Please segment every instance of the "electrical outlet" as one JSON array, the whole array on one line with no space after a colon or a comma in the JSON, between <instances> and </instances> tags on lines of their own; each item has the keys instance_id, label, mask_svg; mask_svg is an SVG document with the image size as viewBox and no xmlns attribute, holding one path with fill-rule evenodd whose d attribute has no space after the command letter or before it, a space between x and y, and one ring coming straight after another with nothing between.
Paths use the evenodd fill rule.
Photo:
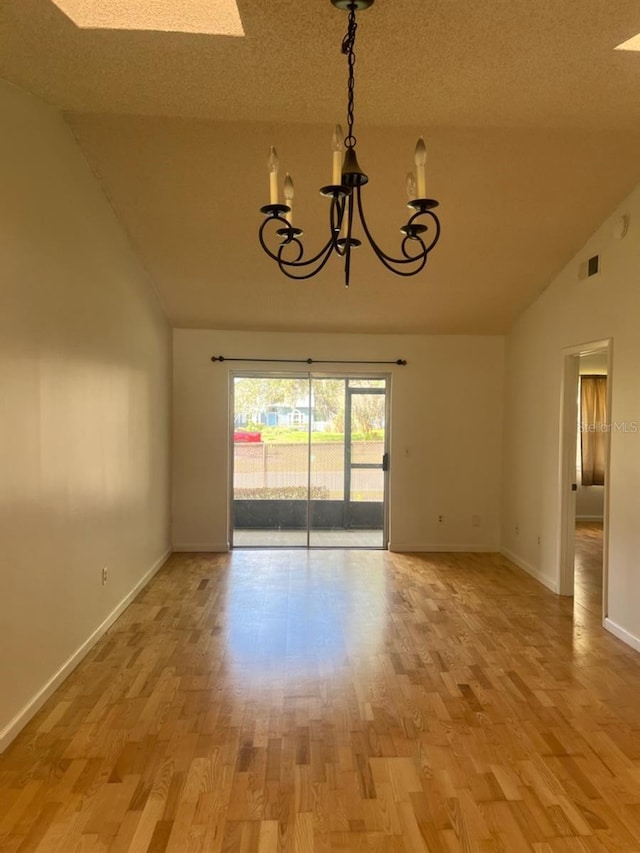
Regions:
<instances>
[{"instance_id":1,"label":"electrical outlet","mask_svg":"<svg viewBox=\"0 0 640 853\"><path fill-rule=\"evenodd\" d=\"M537 544L540 545L541 545L541 536L538 536L537 539Z\"/></svg>"},{"instance_id":2,"label":"electrical outlet","mask_svg":"<svg viewBox=\"0 0 640 853\"><path fill-rule=\"evenodd\" d=\"M103 566L102 571L102 585L106 585L108 580L108 568Z\"/></svg>"},{"instance_id":3,"label":"electrical outlet","mask_svg":"<svg viewBox=\"0 0 640 853\"><path fill-rule=\"evenodd\" d=\"M471 520L473 528L474 527L480 527L481 525L481 516L477 515L472 515Z\"/></svg>"},{"instance_id":4,"label":"electrical outlet","mask_svg":"<svg viewBox=\"0 0 640 853\"><path fill-rule=\"evenodd\" d=\"M438 515L438 523L440 524L444 523L444 515Z\"/></svg>"}]
</instances>

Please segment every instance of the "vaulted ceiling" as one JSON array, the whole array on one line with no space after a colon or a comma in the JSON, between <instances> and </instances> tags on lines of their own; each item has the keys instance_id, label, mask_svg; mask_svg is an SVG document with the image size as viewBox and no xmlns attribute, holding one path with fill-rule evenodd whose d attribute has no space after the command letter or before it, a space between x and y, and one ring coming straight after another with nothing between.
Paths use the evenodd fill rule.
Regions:
<instances>
[{"instance_id":1,"label":"vaulted ceiling","mask_svg":"<svg viewBox=\"0 0 640 853\"><path fill-rule=\"evenodd\" d=\"M238 0L245 37L80 28L51 0L4 0L0 7L0 75L62 110L156 287L173 326L249 329L501 333L536 296L640 179L640 54L613 50L640 29L640 4L635 0L383 0L359 15L357 78L358 157L371 179L364 192L373 231L388 252L398 247L406 209L405 180L417 135L423 134L428 145L428 191L441 201L442 237L425 270L415 278L399 279L380 267L364 246L355 257L351 288L345 290L337 258L317 278L302 284L284 279L258 247L259 206L268 200L267 151L276 143L283 169L292 173L296 183L296 219L311 247L320 245L326 225L326 202L316 190L331 179L331 137L336 121L344 122L346 67L340 48L347 17L327 0Z\"/></svg>"}]
</instances>

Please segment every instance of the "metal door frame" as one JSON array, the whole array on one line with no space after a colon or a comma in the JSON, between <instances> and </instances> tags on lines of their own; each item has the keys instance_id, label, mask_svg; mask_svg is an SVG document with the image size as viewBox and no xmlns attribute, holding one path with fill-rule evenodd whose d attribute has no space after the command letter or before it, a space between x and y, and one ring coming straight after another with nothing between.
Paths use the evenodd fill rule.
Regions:
<instances>
[{"instance_id":1,"label":"metal door frame","mask_svg":"<svg viewBox=\"0 0 640 853\"><path fill-rule=\"evenodd\" d=\"M385 379L385 388L375 387L349 388L349 380L357 377L346 377L345 382L345 435L344 458L344 529L350 529L351 503L351 473L353 469L368 469L381 470L386 473L388 469L388 441L387 437L388 409L388 391L386 377L379 377ZM380 463L352 463L352 396L366 396L376 396L385 395L385 422L383 455ZM383 480L383 547L387 547L386 534L387 476Z\"/></svg>"},{"instance_id":2,"label":"metal door frame","mask_svg":"<svg viewBox=\"0 0 640 853\"><path fill-rule=\"evenodd\" d=\"M383 494L383 518L382 541L380 546L375 546L375 550L387 550L389 541L389 455L390 437L391 383L392 375L388 373L320 372L231 370L229 374L229 487L228 492L229 498L228 519L230 548L234 549L234 521L233 516L234 484L234 443L233 439L235 414L234 383L236 378L306 379L311 400L314 380L343 380L345 388L345 487L343 499L345 530L351 489L350 482L352 468L380 468L384 471ZM351 397L354 392L361 394L385 394L385 420L383 458L380 464L370 463L351 463ZM307 444L309 459L308 470L306 545L275 546L271 545L255 546L274 549L278 547L296 549L304 548L325 549L333 547L350 547L354 550L360 548L370 550L362 546L332 546L311 544L311 477L312 423L310 418L308 428ZM384 380L384 387L349 388L349 380ZM251 546L236 546L242 548Z\"/></svg>"}]
</instances>

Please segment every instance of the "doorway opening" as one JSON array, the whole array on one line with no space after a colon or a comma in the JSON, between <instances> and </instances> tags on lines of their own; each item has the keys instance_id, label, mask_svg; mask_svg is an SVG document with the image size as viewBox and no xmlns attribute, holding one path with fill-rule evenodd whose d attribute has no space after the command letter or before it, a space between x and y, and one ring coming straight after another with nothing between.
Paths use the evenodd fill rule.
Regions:
<instances>
[{"instance_id":1,"label":"doorway opening","mask_svg":"<svg viewBox=\"0 0 640 853\"><path fill-rule=\"evenodd\" d=\"M559 592L574 596L575 605L604 621L607 615L607 535L609 463L609 443L611 424L611 340L565 350L563 382L563 424L561 466L561 535Z\"/></svg>"},{"instance_id":2,"label":"doorway opening","mask_svg":"<svg viewBox=\"0 0 640 853\"><path fill-rule=\"evenodd\" d=\"M298 547L387 548L387 530L389 375L348 375L237 373L232 376L231 533L232 547Z\"/></svg>"}]
</instances>

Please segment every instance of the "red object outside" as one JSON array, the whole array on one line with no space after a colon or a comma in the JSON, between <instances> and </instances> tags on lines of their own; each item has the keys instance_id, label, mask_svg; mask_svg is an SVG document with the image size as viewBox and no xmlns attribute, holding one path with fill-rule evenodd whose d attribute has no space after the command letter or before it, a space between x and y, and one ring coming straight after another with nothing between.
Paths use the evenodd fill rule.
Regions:
<instances>
[{"instance_id":1,"label":"red object outside","mask_svg":"<svg viewBox=\"0 0 640 853\"><path fill-rule=\"evenodd\" d=\"M234 442L261 442L261 432L238 431L234 431Z\"/></svg>"}]
</instances>

